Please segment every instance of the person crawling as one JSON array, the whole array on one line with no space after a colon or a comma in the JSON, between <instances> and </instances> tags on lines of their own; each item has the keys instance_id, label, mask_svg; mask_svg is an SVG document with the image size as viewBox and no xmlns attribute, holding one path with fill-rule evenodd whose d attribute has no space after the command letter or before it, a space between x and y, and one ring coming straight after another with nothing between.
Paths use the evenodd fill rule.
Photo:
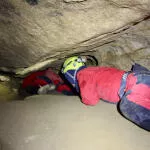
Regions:
<instances>
[{"instance_id":1,"label":"person crawling","mask_svg":"<svg viewBox=\"0 0 150 150\"><path fill-rule=\"evenodd\" d=\"M93 106L97 104L99 101L101 99L107 102L116 104L119 111L123 116L132 122L144 129L150 131L150 70L138 64L133 64L131 71L127 72L113 67L98 66L94 67L87 67L85 64L86 58L74 56L65 60L61 71L64 76L72 85L81 96L81 100L84 104Z\"/></svg>"},{"instance_id":2,"label":"person crawling","mask_svg":"<svg viewBox=\"0 0 150 150\"><path fill-rule=\"evenodd\" d=\"M41 95L42 94L59 94L70 95L74 95L74 93L69 84L65 83L60 76L53 71L51 70L53 69L49 68L48 69L41 71L34 72L29 75L23 79L22 86L21 84L21 89L24 89L28 94L32 95L37 94Z\"/></svg>"}]
</instances>

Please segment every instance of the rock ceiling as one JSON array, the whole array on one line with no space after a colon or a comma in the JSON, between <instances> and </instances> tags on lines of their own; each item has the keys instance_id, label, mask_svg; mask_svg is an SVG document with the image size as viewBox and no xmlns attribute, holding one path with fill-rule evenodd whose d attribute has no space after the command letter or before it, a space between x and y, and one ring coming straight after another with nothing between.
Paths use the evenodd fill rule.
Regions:
<instances>
[{"instance_id":1,"label":"rock ceiling","mask_svg":"<svg viewBox=\"0 0 150 150\"><path fill-rule=\"evenodd\" d=\"M101 65L110 65L125 69L128 69L132 63L137 62L149 68L150 64L150 18L149 20L150 12L150 0L75 0L40 0L38 5L30 5L24 0L1 0L0 3L0 70L2 71L13 72L20 76L24 75L30 72L50 66L54 67L54 63L58 68L61 60L69 55L83 53L92 53L98 60Z\"/></svg>"}]
</instances>

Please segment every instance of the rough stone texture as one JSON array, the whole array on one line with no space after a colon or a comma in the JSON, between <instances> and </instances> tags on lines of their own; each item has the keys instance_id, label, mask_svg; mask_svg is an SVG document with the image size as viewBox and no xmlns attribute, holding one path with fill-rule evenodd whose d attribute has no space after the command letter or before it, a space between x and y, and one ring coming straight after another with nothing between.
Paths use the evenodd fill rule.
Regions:
<instances>
[{"instance_id":1,"label":"rough stone texture","mask_svg":"<svg viewBox=\"0 0 150 150\"><path fill-rule=\"evenodd\" d=\"M150 0L144 0L143 1L137 0L82 0L48 0L40 1L38 5L31 6L24 0L1 0L0 3L0 70L9 71L13 71L20 75L25 74L34 70L40 69L51 64L52 61L59 59L71 54L75 53L93 51L95 47L99 47L102 45L112 41L112 37L116 38L121 31L132 26L136 22L142 21L142 19L149 15L150 11L149 12ZM21 72L25 70L20 70L21 68L25 68L30 67L26 72ZM142 64L146 60L141 60ZM126 38L123 36L122 40Z\"/></svg>"},{"instance_id":2,"label":"rough stone texture","mask_svg":"<svg viewBox=\"0 0 150 150\"><path fill-rule=\"evenodd\" d=\"M95 55L99 61L101 65L114 66L121 69L129 70L131 67L131 65L135 63L135 62L145 66L146 67L150 69L150 19L143 21L131 27L125 31L121 32L122 33L118 36L119 37L111 40L113 41L109 43L95 49L96 51Z\"/></svg>"},{"instance_id":3,"label":"rough stone texture","mask_svg":"<svg viewBox=\"0 0 150 150\"><path fill-rule=\"evenodd\" d=\"M61 96L33 96L35 97L30 97L23 102L16 102L6 103L0 104L0 150L67 150L149 150L150 146L150 142L149 141L150 137L150 133L138 127L121 116L116 110L116 106L111 104L105 103L101 101L97 106L93 107L86 106L81 103L77 97Z\"/></svg>"},{"instance_id":4,"label":"rough stone texture","mask_svg":"<svg viewBox=\"0 0 150 150\"><path fill-rule=\"evenodd\" d=\"M74 2L82 2L87 0L65 0L63 1L69 3Z\"/></svg>"},{"instance_id":5,"label":"rough stone texture","mask_svg":"<svg viewBox=\"0 0 150 150\"><path fill-rule=\"evenodd\" d=\"M20 100L24 98L24 96L21 96L19 92L20 84L21 84L21 80L16 78L14 78L4 75L0 75L0 102L5 101L19 100L20 98Z\"/></svg>"}]
</instances>

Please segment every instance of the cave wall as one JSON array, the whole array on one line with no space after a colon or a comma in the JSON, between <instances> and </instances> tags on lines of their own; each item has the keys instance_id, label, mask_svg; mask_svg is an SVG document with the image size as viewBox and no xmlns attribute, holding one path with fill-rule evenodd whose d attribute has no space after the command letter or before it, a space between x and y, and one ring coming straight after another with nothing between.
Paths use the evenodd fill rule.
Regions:
<instances>
[{"instance_id":1,"label":"cave wall","mask_svg":"<svg viewBox=\"0 0 150 150\"><path fill-rule=\"evenodd\" d=\"M51 65L52 62L58 60L74 53L87 52L95 52L100 64L111 65L119 67L123 66L123 69L127 69L133 61L133 60L149 67L149 42L150 38L149 28L150 26L148 17L150 13L149 8L150 4L149 0L105 0L49 0L39 1L38 5L30 5L24 0L1 0L0 3L0 70L14 72L19 75L23 75L32 71L38 70Z\"/></svg>"},{"instance_id":2,"label":"cave wall","mask_svg":"<svg viewBox=\"0 0 150 150\"><path fill-rule=\"evenodd\" d=\"M96 51L95 55L100 62L101 65L109 66L113 66L121 69L128 70L130 69L132 64L137 63L141 64L150 69L150 19L147 18L147 20L145 20L137 24L122 32L120 36L115 39L111 42L100 47L95 49Z\"/></svg>"}]
</instances>

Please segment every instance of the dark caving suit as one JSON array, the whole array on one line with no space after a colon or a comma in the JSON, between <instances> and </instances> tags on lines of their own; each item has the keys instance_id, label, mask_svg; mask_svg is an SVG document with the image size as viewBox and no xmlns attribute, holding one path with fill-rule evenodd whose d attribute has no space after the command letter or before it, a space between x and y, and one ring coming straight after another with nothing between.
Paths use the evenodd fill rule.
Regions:
<instances>
[{"instance_id":1,"label":"dark caving suit","mask_svg":"<svg viewBox=\"0 0 150 150\"><path fill-rule=\"evenodd\" d=\"M150 131L150 71L142 66L135 64L132 69L132 72L125 73L128 74L128 78L123 78L122 81L120 91L120 95L121 101L119 105L120 105L120 109L123 115L130 120L134 122L140 126ZM123 89L125 89L124 93L123 90ZM127 83L127 87L126 85Z\"/></svg>"}]
</instances>

